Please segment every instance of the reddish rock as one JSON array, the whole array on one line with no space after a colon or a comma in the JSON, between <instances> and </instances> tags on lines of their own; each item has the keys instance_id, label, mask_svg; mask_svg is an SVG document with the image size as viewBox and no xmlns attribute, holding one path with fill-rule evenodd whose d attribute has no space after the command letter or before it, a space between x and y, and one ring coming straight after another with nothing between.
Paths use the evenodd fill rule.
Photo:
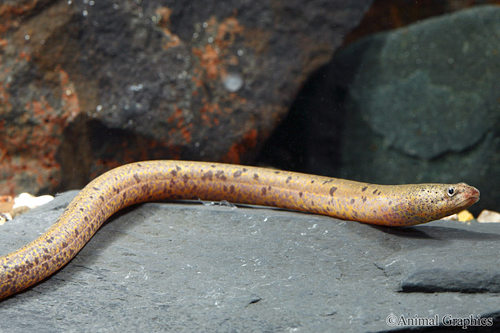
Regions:
<instances>
[{"instance_id":1,"label":"reddish rock","mask_svg":"<svg viewBox=\"0 0 500 333\"><path fill-rule=\"evenodd\" d=\"M187 159L250 163L259 151L263 143L286 113L297 91L310 73L328 61L349 30L356 25L369 5L371 0L348 1L335 0L251 2L242 0L228 2L194 1L173 2L167 7L164 1L107 1L11 0L0 3L0 193L10 194L28 191L32 193L49 192L83 186L92 178L115 166L136 160L157 159Z\"/></svg>"}]
</instances>

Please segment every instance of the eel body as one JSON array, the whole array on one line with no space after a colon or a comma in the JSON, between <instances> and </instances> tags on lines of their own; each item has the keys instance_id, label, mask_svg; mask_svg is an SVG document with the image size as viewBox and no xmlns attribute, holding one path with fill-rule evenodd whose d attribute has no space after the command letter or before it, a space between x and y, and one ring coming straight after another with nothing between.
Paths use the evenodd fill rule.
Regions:
<instances>
[{"instance_id":1,"label":"eel body","mask_svg":"<svg viewBox=\"0 0 500 333\"><path fill-rule=\"evenodd\" d=\"M0 299L20 291L48 277L69 262L83 247L110 216L122 208L141 202L170 199L226 200L236 203L270 206L327 215L337 218L387 226L407 226L428 222L461 211L479 200L479 190L463 183L453 184L379 185L270 169L227 164L179 161L148 161L129 164L112 170L95 179L85 187L69 205L53 226L37 239L18 250L0 258Z\"/></svg>"}]
</instances>

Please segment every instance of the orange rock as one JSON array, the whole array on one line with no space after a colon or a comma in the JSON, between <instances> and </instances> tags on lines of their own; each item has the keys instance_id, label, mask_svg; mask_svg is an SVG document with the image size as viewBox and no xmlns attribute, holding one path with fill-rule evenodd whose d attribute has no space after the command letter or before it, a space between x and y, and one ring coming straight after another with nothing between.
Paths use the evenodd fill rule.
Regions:
<instances>
[{"instance_id":1,"label":"orange rock","mask_svg":"<svg viewBox=\"0 0 500 333\"><path fill-rule=\"evenodd\" d=\"M465 210L464 210L458 213L458 220L462 222L464 222L469 221L474 219L474 217L469 211Z\"/></svg>"}]
</instances>

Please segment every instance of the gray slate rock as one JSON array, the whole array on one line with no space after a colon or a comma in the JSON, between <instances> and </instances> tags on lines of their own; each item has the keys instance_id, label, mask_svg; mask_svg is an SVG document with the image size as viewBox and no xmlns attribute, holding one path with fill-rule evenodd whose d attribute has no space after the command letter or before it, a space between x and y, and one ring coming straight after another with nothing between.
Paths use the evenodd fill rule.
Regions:
<instances>
[{"instance_id":1,"label":"gray slate rock","mask_svg":"<svg viewBox=\"0 0 500 333\"><path fill-rule=\"evenodd\" d=\"M389 229L315 215L272 209L179 203L149 203L127 209L112 217L69 264L50 278L25 292L0 302L1 329L10 332L22 332L36 326L38 332L71 331L159 331L168 330L229 332L240 331L384 331L399 327L388 326L385 319L390 315L407 318L451 315L455 318L484 317L493 319L497 329L500 316L497 283L493 280L486 286L487 277L499 276L500 224L476 224L466 225L449 221L439 221L415 227ZM70 192L0 227L0 256L22 246L39 235L54 222L77 192ZM469 286L467 290L442 290L444 281ZM418 284L426 284L426 290L404 290L409 283ZM447 274L446 280L436 281L439 269L445 272L461 272L457 275ZM478 286L481 290L471 290L470 286Z\"/></svg>"},{"instance_id":2,"label":"gray slate rock","mask_svg":"<svg viewBox=\"0 0 500 333\"><path fill-rule=\"evenodd\" d=\"M496 271L484 271L480 269L474 271L468 270L464 270L435 268L433 269L424 269L417 271L406 279L402 281L402 290L409 292L447 292L461 292L478 293L483 292L500 293L500 268Z\"/></svg>"},{"instance_id":3,"label":"gray slate rock","mask_svg":"<svg viewBox=\"0 0 500 333\"><path fill-rule=\"evenodd\" d=\"M346 88L346 101L339 106L346 110L344 136L342 140L342 177L381 183L437 182L452 183L462 181L472 184L481 190L482 200L475 208L500 209L498 205L500 201L498 163L500 159L500 80L500 51L500 6L479 6L472 9L431 19L386 33L377 34L353 44L337 54L334 61L338 84Z\"/></svg>"}]
</instances>

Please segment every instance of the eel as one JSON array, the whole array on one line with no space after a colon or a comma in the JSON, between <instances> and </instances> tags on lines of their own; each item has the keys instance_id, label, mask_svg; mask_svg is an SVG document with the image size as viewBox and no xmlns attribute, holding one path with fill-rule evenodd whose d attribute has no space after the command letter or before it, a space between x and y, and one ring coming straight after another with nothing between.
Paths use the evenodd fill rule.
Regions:
<instances>
[{"instance_id":1,"label":"eel","mask_svg":"<svg viewBox=\"0 0 500 333\"><path fill-rule=\"evenodd\" d=\"M10 296L37 283L50 276L69 262L84 246L110 216L121 209L141 202L178 199L225 200L236 203L270 206L327 215L337 218L385 226L409 226L424 223L450 215L465 209L479 200L479 190L464 183L454 184L430 184L380 185L271 169L219 163L179 161L144 161L125 165L114 169L96 178L80 191L52 227L38 238L16 251L0 257L0 299Z\"/></svg>"}]
</instances>

